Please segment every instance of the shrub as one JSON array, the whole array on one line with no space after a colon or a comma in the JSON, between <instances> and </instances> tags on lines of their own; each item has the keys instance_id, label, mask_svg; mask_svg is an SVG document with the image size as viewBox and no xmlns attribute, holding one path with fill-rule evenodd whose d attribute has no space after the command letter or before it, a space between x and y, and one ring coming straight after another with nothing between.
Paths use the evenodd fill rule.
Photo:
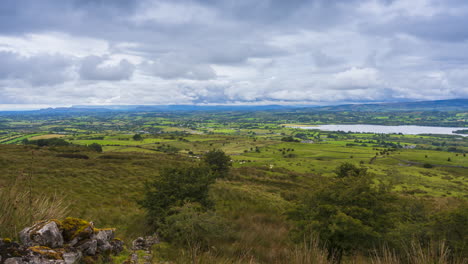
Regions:
<instances>
[{"instance_id":1,"label":"shrub","mask_svg":"<svg viewBox=\"0 0 468 264\"><path fill-rule=\"evenodd\" d=\"M203 156L203 160L208 166L212 172L216 177L223 178L227 176L232 165L231 160L232 159L221 150L213 150L208 152Z\"/></svg>"},{"instance_id":2,"label":"shrub","mask_svg":"<svg viewBox=\"0 0 468 264\"><path fill-rule=\"evenodd\" d=\"M397 209L397 197L385 188L374 188L373 183L373 177L363 168L359 168L351 164L343 164L336 169L337 177L330 183L304 198L301 204L289 213L289 217L295 222L296 226L292 234L295 239L301 241L317 234L321 242L326 243L329 253L334 255L340 260L342 253L347 253L357 250L365 250L373 248L395 224L394 215Z\"/></svg>"},{"instance_id":3,"label":"shrub","mask_svg":"<svg viewBox=\"0 0 468 264\"><path fill-rule=\"evenodd\" d=\"M136 134L133 136L133 140L138 141L142 141L143 139L143 138L140 134Z\"/></svg>"},{"instance_id":4,"label":"shrub","mask_svg":"<svg viewBox=\"0 0 468 264\"><path fill-rule=\"evenodd\" d=\"M97 152L101 153L103 150L101 145L97 143L93 143L89 145L88 144L88 148L89 148Z\"/></svg>"},{"instance_id":5,"label":"shrub","mask_svg":"<svg viewBox=\"0 0 468 264\"><path fill-rule=\"evenodd\" d=\"M82 154L64 153L62 154L57 154L56 157L68 158L81 159L88 159L90 158L86 155Z\"/></svg>"},{"instance_id":6,"label":"shrub","mask_svg":"<svg viewBox=\"0 0 468 264\"><path fill-rule=\"evenodd\" d=\"M423 166L425 168L433 168L433 165L429 163L424 163Z\"/></svg>"},{"instance_id":7,"label":"shrub","mask_svg":"<svg viewBox=\"0 0 468 264\"><path fill-rule=\"evenodd\" d=\"M229 230L226 222L213 211L207 211L200 204L194 203L187 203L180 207L171 208L172 214L167 217L165 222L158 230L161 236L169 241L176 246L188 248L193 256L195 256L198 250L205 250L216 243L214 242L227 236Z\"/></svg>"},{"instance_id":8,"label":"shrub","mask_svg":"<svg viewBox=\"0 0 468 264\"><path fill-rule=\"evenodd\" d=\"M71 145L70 143L60 138L51 138L49 139L40 139L36 140L24 141L24 143L35 145L40 146L38 147L49 146L67 146Z\"/></svg>"},{"instance_id":9,"label":"shrub","mask_svg":"<svg viewBox=\"0 0 468 264\"><path fill-rule=\"evenodd\" d=\"M159 176L154 177L153 181L145 183L145 195L144 199L140 201L140 205L147 210L147 216L150 224L156 227L165 221L166 216L171 215L170 208L182 205L187 202L194 202L198 203L205 208L210 208L213 204L208 195L209 187L216 180L209 169L205 167L181 167L168 168L161 171Z\"/></svg>"}]
</instances>

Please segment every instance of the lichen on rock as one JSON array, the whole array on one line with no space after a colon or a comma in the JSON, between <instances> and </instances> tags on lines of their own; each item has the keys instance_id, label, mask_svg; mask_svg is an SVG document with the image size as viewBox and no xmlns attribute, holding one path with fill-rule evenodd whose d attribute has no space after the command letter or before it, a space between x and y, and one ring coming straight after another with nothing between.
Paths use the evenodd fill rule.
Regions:
<instances>
[{"instance_id":1,"label":"lichen on rock","mask_svg":"<svg viewBox=\"0 0 468 264\"><path fill-rule=\"evenodd\" d=\"M50 259L61 260L63 259L62 255L64 252L64 250L63 249L59 249L55 250L44 246L32 246L34 247L29 247L28 250L45 258Z\"/></svg>"},{"instance_id":2,"label":"lichen on rock","mask_svg":"<svg viewBox=\"0 0 468 264\"><path fill-rule=\"evenodd\" d=\"M81 219L68 217L62 220L49 220L39 222L30 227L24 228L20 233L20 237L22 244L16 243L8 239L0 239L0 264L8 263L13 264L70 264L100 259L102 256L107 257L112 253L117 254L123 250L123 241L114 239L115 229L110 228L100 229L95 228L93 223Z\"/></svg>"},{"instance_id":3,"label":"lichen on rock","mask_svg":"<svg viewBox=\"0 0 468 264\"><path fill-rule=\"evenodd\" d=\"M48 247L52 248L61 247L63 246L63 238L62 233L59 226L55 220L47 220L49 221L44 221L37 223L31 227L28 227L22 230L19 235L21 240L24 245L29 246L35 246L39 245Z\"/></svg>"},{"instance_id":4,"label":"lichen on rock","mask_svg":"<svg viewBox=\"0 0 468 264\"><path fill-rule=\"evenodd\" d=\"M82 219L68 217L61 221L61 227L63 231L63 236L66 241L71 241L76 238L80 239L84 239L89 238L94 234L94 227L93 223Z\"/></svg>"}]
</instances>

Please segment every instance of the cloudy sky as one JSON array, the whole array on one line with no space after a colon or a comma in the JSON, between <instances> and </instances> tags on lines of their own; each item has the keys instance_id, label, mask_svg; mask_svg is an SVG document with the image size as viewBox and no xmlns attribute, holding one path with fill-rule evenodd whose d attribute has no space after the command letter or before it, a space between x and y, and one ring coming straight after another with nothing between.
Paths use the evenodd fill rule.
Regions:
<instances>
[{"instance_id":1,"label":"cloudy sky","mask_svg":"<svg viewBox=\"0 0 468 264\"><path fill-rule=\"evenodd\" d=\"M332 104L347 102L372 102L468 98L468 1L462 0L133 0L0 0L0 109L87 104L99 105L114 104Z\"/></svg>"}]
</instances>

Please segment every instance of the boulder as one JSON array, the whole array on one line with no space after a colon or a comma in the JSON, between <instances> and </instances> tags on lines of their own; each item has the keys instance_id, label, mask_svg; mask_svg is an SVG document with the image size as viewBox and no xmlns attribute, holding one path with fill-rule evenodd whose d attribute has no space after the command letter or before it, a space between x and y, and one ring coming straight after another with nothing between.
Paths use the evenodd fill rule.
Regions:
<instances>
[{"instance_id":1,"label":"boulder","mask_svg":"<svg viewBox=\"0 0 468 264\"><path fill-rule=\"evenodd\" d=\"M51 220L39 222L30 227L23 229L20 233L21 244L13 242L9 239L0 239L0 264L6 263L13 264L70 264L77 263L81 261L85 262L92 259L96 260L100 254L107 256L111 253L117 254L121 252L124 246L123 241L114 238L115 233L115 229L95 229L93 223L77 218L66 218L62 221L56 220Z\"/></svg>"},{"instance_id":2,"label":"boulder","mask_svg":"<svg viewBox=\"0 0 468 264\"><path fill-rule=\"evenodd\" d=\"M94 234L94 226L93 222L89 222L81 219L68 217L61 222L61 226L63 231L63 237L65 241L72 245L77 243L78 241L87 239L91 238Z\"/></svg>"},{"instance_id":3,"label":"boulder","mask_svg":"<svg viewBox=\"0 0 468 264\"><path fill-rule=\"evenodd\" d=\"M154 244L158 244L159 243L159 239L157 235L156 234L152 236L148 236L144 238L143 237L139 237L132 242L132 249L135 250L149 250Z\"/></svg>"},{"instance_id":4,"label":"boulder","mask_svg":"<svg viewBox=\"0 0 468 264\"><path fill-rule=\"evenodd\" d=\"M114 239L109 243L111 243L112 249L112 253L117 254L119 254L122 250L123 252L124 246L124 242L122 240L118 239Z\"/></svg>"},{"instance_id":5,"label":"boulder","mask_svg":"<svg viewBox=\"0 0 468 264\"><path fill-rule=\"evenodd\" d=\"M36 245L44 246L52 248L62 247L64 242L61 231L60 231L59 227L55 221L51 220L49 221L45 221L37 223L31 227L28 227L22 230L19 235L22 242L25 246L38 246Z\"/></svg>"},{"instance_id":6,"label":"boulder","mask_svg":"<svg viewBox=\"0 0 468 264\"><path fill-rule=\"evenodd\" d=\"M9 258L5 260L4 264L23 264L26 262L23 262L22 258L18 257L13 257L15 258Z\"/></svg>"},{"instance_id":7,"label":"boulder","mask_svg":"<svg viewBox=\"0 0 468 264\"><path fill-rule=\"evenodd\" d=\"M135 250L142 250L146 249L146 241L143 237L139 237L133 241L132 244L132 249Z\"/></svg>"},{"instance_id":8,"label":"boulder","mask_svg":"<svg viewBox=\"0 0 468 264\"><path fill-rule=\"evenodd\" d=\"M78 263L78 262L82 257L82 253L79 251L75 251L73 252L64 252L62 256L65 263L66 264L71 264Z\"/></svg>"},{"instance_id":9,"label":"boulder","mask_svg":"<svg viewBox=\"0 0 468 264\"><path fill-rule=\"evenodd\" d=\"M78 246L77 244L76 249L80 251L85 255L92 256L96 255L97 249L97 240L95 239L89 239L82 241Z\"/></svg>"},{"instance_id":10,"label":"boulder","mask_svg":"<svg viewBox=\"0 0 468 264\"><path fill-rule=\"evenodd\" d=\"M101 252L109 252L113 251L113 247L111 243L111 242L114 238L114 234L115 230L113 229L98 229L94 232L96 232L95 239L97 240L98 250Z\"/></svg>"}]
</instances>

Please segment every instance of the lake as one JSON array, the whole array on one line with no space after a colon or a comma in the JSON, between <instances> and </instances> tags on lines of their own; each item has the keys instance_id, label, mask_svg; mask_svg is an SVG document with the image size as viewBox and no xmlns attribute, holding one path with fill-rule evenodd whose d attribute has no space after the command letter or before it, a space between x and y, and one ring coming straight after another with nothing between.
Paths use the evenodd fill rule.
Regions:
<instances>
[{"instance_id":1,"label":"lake","mask_svg":"<svg viewBox=\"0 0 468 264\"><path fill-rule=\"evenodd\" d=\"M374 125L361 124L351 125L337 125L332 124L328 125L308 126L292 126L296 128L307 129L317 129L327 131L342 131L349 132L372 133L380 133L389 134L394 133L398 134L399 133L411 135L424 134L438 134L453 135L468 136L465 135L453 133L453 131L467 129L466 127L443 127L421 126L408 125L396 126Z\"/></svg>"}]
</instances>

